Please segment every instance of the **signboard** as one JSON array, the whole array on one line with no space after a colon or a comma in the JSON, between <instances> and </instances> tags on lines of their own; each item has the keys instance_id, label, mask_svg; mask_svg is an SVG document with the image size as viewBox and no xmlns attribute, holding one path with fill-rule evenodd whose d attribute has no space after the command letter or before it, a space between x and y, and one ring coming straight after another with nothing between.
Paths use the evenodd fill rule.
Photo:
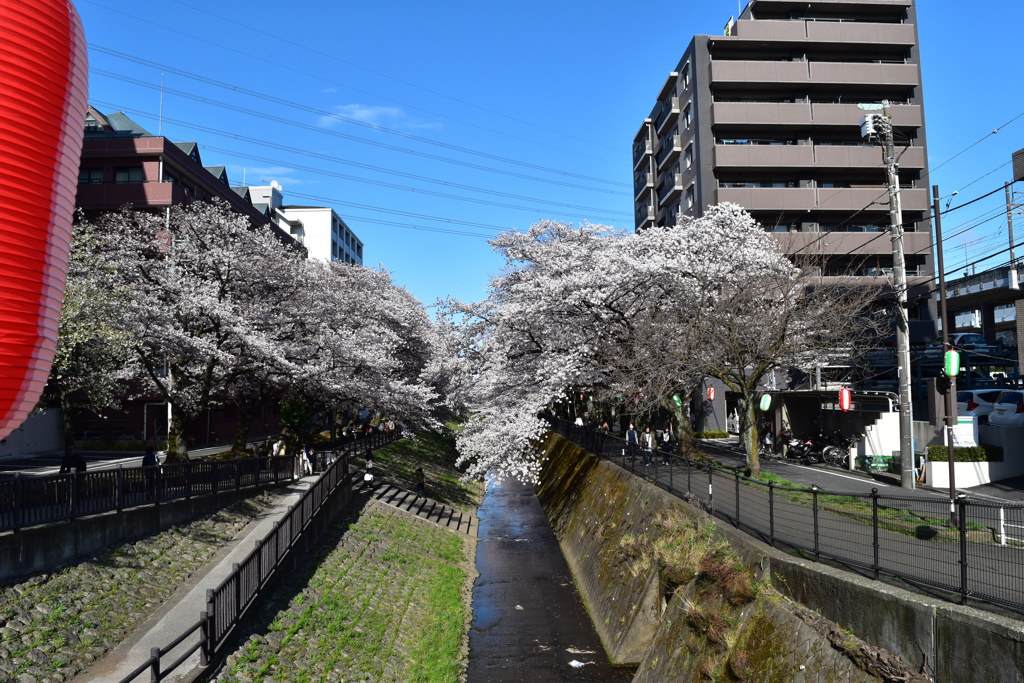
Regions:
<instances>
[{"instance_id":1,"label":"signboard","mask_svg":"<svg viewBox=\"0 0 1024 683\"><path fill-rule=\"evenodd\" d=\"M976 418L970 417L958 416L956 425L951 430L954 447L973 447L978 445L977 440L977 425Z\"/></svg>"}]
</instances>

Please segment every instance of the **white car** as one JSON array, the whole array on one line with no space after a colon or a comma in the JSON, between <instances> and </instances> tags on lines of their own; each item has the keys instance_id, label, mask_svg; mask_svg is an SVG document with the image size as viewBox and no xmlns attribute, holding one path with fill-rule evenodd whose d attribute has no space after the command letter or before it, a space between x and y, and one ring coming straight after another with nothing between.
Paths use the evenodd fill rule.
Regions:
<instances>
[{"instance_id":1,"label":"white car","mask_svg":"<svg viewBox=\"0 0 1024 683\"><path fill-rule=\"evenodd\" d=\"M993 406L992 411L989 416L989 424L995 426L1013 426L1017 427L1024 426L1024 391L1006 391Z\"/></svg>"},{"instance_id":2,"label":"white car","mask_svg":"<svg viewBox=\"0 0 1024 683\"><path fill-rule=\"evenodd\" d=\"M997 390L972 390L959 391L956 396L958 416L972 416L978 418L978 424L987 424L994 405L1005 391L997 388Z\"/></svg>"}]
</instances>

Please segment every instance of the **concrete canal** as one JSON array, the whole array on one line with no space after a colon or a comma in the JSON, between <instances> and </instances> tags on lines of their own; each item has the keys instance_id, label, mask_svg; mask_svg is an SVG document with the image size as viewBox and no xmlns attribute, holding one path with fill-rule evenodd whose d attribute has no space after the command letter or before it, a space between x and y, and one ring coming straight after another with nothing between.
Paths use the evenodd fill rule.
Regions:
<instances>
[{"instance_id":1,"label":"concrete canal","mask_svg":"<svg viewBox=\"0 0 1024 683\"><path fill-rule=\"evenodd\" d=\"M532 488L513 479L489 483L479 514L480 522L476 566L479 575L473 593L474 614L469 643L468 681L500 682L516 681L547 682L631 681L634 673L632 669L613 667L609 662L546 517Z\"/></svg>"}]
</instances>

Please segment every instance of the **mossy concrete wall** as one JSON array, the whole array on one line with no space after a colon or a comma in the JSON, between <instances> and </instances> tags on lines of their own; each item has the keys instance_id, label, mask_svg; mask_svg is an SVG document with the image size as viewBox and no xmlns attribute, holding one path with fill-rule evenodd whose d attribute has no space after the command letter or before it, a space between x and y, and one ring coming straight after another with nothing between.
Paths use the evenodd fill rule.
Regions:
<instances>
[{"instance_id":1,"label":"mossy concrete wall","mask_svg":"<svg viewBox=\"0 0 1024 683\"><path fill-rule=\"evenodd\" d=\"M721 589L708 590L707 583L667 581L658 568L636 562L624 548L623 539L650 531L657 517L676 510L697 518L704 514L655 486L585 452L555 434L545 443L545 459L538 495L612 662L640 664L636 681L694 680L710 675L712 680L846 680L876 680L896 672L925 672L939 681L1024 681L1024 629L1020 622L936 600L779 552L719 523L717 533L727 539L753 581L772 585L746 604L723 599ZM727 614L728 634L718 634L707 623L709 613Z\"/></svg>"}]
</instances>

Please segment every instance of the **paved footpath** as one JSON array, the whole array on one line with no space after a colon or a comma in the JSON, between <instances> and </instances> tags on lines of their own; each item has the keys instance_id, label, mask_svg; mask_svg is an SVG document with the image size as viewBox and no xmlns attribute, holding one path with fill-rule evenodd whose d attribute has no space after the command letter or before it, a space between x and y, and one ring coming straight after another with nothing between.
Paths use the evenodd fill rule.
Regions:
<instances>
[{"instance_id":1,"label":"paved footpath","mask_svg":"<svg viewBox=\"0 0 1024 683\"><path fill-rule=\"evenodd\" d=\"M73 679L72 683L99 681L114 683L121 680L148 659L152 648L167 646L198 621L201 613L206 609L206 591L216 587L231 573L233 563L240 563L253 549L258 541L264 538L313 483L317 477L307 476L280 490L277 499L259 517L248 525L203 568L194 575L155 613L129 637L84 673ZM164 681L179 681L188 679L192 670L200 665L198 651ZM182 652L199 642L199 634L195 633L177 648ZM165 663L173 662L180 656L177 650L162 658ZM149 673L144 673L135 680L149 681Z\"/></svg>"}]
</instances>

